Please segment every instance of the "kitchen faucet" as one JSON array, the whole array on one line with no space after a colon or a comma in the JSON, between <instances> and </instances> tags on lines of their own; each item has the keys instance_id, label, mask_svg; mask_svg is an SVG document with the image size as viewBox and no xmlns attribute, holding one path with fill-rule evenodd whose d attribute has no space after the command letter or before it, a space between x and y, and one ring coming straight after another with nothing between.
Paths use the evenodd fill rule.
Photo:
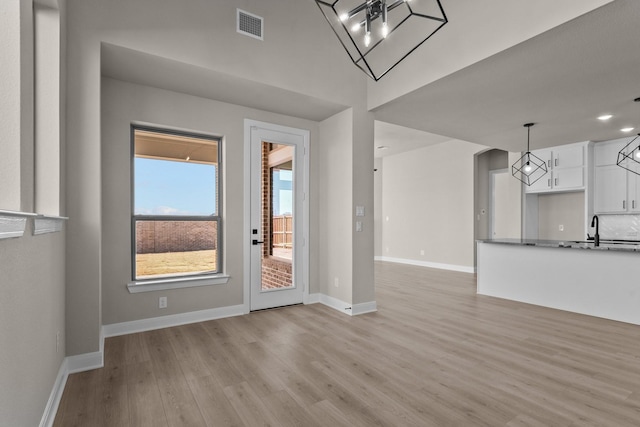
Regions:
<instances>
[{"instance_id":1,"label":"kitchen faucet","mask_svg":"<svg viewBox=\"0 0 640 427\"><path fill-rule=\"evenodd\" d=\"M595 227L594 244L595 248L599 246L599 219L597 215L594 215L592 219L591 226L591 227Z\"/></svg>"}]
</instances>

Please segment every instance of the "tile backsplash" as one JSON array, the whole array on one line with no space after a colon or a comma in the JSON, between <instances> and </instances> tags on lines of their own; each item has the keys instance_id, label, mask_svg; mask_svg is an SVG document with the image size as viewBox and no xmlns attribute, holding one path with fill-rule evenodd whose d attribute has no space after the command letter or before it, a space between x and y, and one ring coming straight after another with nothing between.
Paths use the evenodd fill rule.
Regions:
<instances>
[{"instance_id":1,"label":"tile backsplash","mask_svg":"<svg viewBox=\"0 0 640 427\"><path fill-rule=\"evenodd\" d=\"M613 240L633 240L640 241L640 215L598 215L599 219L599 229L600 239ZM588 231L591 236L595 233L595 229L588 226Z\"/></svg>"}]
</instances>

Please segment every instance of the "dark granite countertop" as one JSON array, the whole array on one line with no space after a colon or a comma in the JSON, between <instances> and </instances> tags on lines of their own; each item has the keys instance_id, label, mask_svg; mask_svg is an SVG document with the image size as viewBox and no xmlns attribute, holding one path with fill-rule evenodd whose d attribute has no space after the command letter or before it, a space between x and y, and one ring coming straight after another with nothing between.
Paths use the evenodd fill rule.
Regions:
<instances>
[{"instance_id":1,"label":"dark granite countertop","mask_svg":"<svg viewBox=\"0 0 640 427\"><path fill-rule=\"evenodd\" d=\"M640 242L617 241L601 240L599 246L595 247L593 241L586 241L564 240L565 241L553 240L523 239L481 239L476 241L486 243L507 244L521 246L531 246L553 248L586 249L589 250L607 250L633 252L640 252Z\"/></svg>"}]
</instances>

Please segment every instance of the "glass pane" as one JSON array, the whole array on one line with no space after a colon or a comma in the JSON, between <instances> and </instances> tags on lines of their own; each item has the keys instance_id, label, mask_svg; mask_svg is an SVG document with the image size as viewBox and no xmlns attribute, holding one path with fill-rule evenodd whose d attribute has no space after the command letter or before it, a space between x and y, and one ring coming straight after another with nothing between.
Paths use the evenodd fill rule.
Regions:
<instances>
[{"instance_id":1,"label":"glass pane","mask_svg":"<svg viewBox=\"0 0 640 427\"><path fill-rule=\"evenodd\" d=\"M218 141L214 140L162 133L143 130L135 130L134 148L135 152L134 166L135 184L134 215L202 216L218 215L218 195L217 191L218 173Z\"/></svg>"},{"instance_id":2,"label":"glass pane","mask_svg":"<svg viewBox=\"0 0 640 427\"><path fill-rule=\"evenodd\" d=\"M293 287L293 234L294 212L293 182L294 172L293 168L294 146L263 142L263 149L262 198L263 202L262 217L263 230L262 279L261 290L266 291L270 290L287 289Z\"/></svg>"},{"instance_id":3,"label":"glass pane","mask_svg":"<svg viewBox=\"0 0 640 427\"><path fill-rule=\"evenodd\" d=\"M272 177L272 204L273 210L271 232L272 232L271 247L271 254L274 256L291 260L292 256L293 240L292 241L293 232L292 225L293 227L292 214L293 210L292 171L273 167L271 175Z\"/></svg>"},{"instance_id":4,"label":"glass pane","mask_svg":"<svg viewBox=\"0 0 640 427\"><path fill-rule=\"evenodd\" d=\"M205 216L216 215L216 166L210 165L198 164L140 158L135 158L135 215Z\"/></svg>"},{"instance_id":5,"label":"glass pane","mask_svg":"<svg viewBox=\"0 0 640 427\"><path fill-rule=\"evenodd\" d=\"M179 275L217 272L218 268L217 233L217 221L145 220L138 220L136 224L136 250L135 259L136 279L144 279L175 276Z\"/></svg>"}]
</instances>

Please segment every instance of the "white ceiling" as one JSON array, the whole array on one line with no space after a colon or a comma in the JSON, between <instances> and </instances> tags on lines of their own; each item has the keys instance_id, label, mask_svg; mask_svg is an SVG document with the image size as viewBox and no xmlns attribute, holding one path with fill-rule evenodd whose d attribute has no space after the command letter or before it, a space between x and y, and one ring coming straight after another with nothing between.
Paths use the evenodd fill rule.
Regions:
<instances>
[{"instance_id":1,"label":"white ceiling","mask_svg":"<svg viewBox=\"0 0 640 427\"><path fill-rule=\"evenodd\" d=\"M101 46L101 69L102 75L120 80L183 93L228 103L316 121L321 121L347 108L346 106L306 95L190 64L103 42Z\"/></svg>"},{"instance_id":2,"label":"white ceiling","mask_svg":"<svg viewBox=\"0 0 640 427\"><path fill-rule=\"evenodd\" d=\"M616 0L611 3L381 105L373 110L376 121L374 146L389 146L386 150L376 150L375 156L386 156L454 139L462 140L512 151L522 151L526 145L526 130L521 126L528 122L536 123L531 132L532 149L587 140L599 141L625 136L618 130L624 126L640 127L640 103L633 102L640 92L640 0ZM197 66L110 44L102 43L102 74L113 78L185 93L272 112L321 121L349 107L335 103ZM611 122L603 123L595 118L602 113L615 114Z\"/></svg>"},{"instance_id":3,"label":"white ceiling","mask_svg":"<svg viewBox=\"0 0 640 427\"><path fill-rule=\"evenodd\" d=\"M375 147L374 157L384 157L444 142L451 140L451 138L444 136L388 123L376 120L374 133Z\"/></svg>"},{"instance_id":4,"label":"white ceiling","mask_svg":"<svg viewBox=\"0 0 640 427\"><path fill-rule=\"evenodd\" d=\"M624 126L640 127L640 103L633 103L634 98L640 97L640 0L617 0L609 4L387 103L373 110L377 120L428 132L423 137L426 145L439 141L433 134L513 151L523 151L526 146L526 130L521 126L529 121L537 124L531 130L531 149L588 140L599 141L626 136L619 129ZM602 113L612 113L615 117L605 124L596 119ZM378 140L377 132L375 145L394 145L392 140ZM408 139L414 139L416 132L410 131ZM395 137L406 138L397 132Z\"/></svg>"}]
</instances>

